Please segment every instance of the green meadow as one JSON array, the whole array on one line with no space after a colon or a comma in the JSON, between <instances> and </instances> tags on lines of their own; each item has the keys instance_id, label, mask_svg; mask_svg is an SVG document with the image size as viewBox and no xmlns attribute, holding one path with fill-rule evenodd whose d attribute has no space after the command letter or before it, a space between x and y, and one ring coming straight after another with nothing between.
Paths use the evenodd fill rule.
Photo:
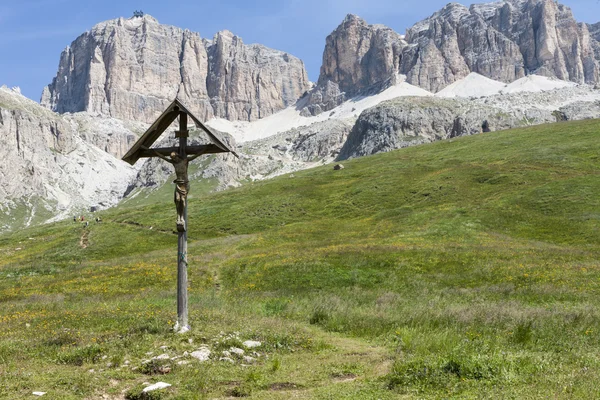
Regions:
<instances>
[{"instance_id":1,"label":"green meadow","mask_svg":"<svg viewBox=\"0 0 600 400\"><path fill-rule=\"evenodd\" d=\"M196 194L189 203L189 295L191 332L182 335L171 333L176 317L176 261L175 208L169 193L102 212L103 222L85 228L71 220L0 235L0 399L29 399L34 391L48 392L43 399L203 399L248 397L254 399L592 399L600 396L600 120L545 125L459 138L344 162L345 169L336 172L329 165L213 194ZM262 342L251 360L219 361L222 353L248 339ZM205 346L213 352L205 363L185 355ZM143 394L144 383L170 382L171 388ZM151 360L164 353L172 359Z\"/></svg>"}]
</instances>

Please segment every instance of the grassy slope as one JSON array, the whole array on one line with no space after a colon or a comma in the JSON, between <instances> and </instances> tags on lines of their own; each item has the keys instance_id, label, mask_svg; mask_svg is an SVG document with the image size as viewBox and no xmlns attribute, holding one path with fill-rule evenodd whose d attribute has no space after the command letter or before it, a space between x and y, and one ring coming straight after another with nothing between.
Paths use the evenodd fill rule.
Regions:
<instances>
[{"instance_id":1,"label":"grassy slope","mask_svg":"<svg viewBox=\"0 0 600 400\"><path fill-rule=\"evenodd\" d=\"M249 394L254 398L505 398L594 398L600 394L596 383L600 377L599 277L600 271L600 121L587 121L542 126L457 139L349 161L341 172L328 166L193 199L190 205L190 296L192 333L184 336L168 333L175 317L175 265L174 206L169 202L107 211L102 224L92 224L87 231L69 221L0 237L0 398L25 398L34 390L49 391L47 398L98 398L102 394L117 395L141 382L166 381L174 385L163 397L179 399ZM265 357L249 368L220 362L175 366L169 375L148 376L129 368L140 364L147 352L180 354L206 342L215 350L228 347L215 339L221 331L263 341Z\"/></svg>"},{"instance_id":2,"label":"grassy slope","mask_svg":"<svg viewBox=\"0 0 600 400\"><path fill-rule=\"evenodd\" d=\"M0 210L0 233L21 229L29 224L31 226L41 224L48 220L54 216L52 212L47 210L46 206L48 203L47 199L43 199L36 196L30 198L25 201L16 201L13 208L6 207L5 209ZM31 218L32 212L33 210L33 218Z\"/></svg>"}]
</instances>

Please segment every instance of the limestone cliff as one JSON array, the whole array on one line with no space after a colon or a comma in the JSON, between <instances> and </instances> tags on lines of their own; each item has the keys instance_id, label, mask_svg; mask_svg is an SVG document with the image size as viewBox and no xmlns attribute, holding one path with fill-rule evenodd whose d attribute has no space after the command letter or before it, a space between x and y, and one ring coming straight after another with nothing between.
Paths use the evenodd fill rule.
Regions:
<instances>
[{"instance_id":1,"label":"limestone cliff","mask_svg":"<svg viewBox=\"0 0 600 400\"><path fill-rule=\"evenodd\" d=\"M41 104L59 113L85 111L94 114L128 120L152 122L177 95L202 120L218 117L234 120L254 120L271 114L292 104L311 87L302 61L286 53L270 49L260 45L245 45L240 38L227 31L217 33L212 41L201 38L197 33L171 26L159 24L153 17L147 16L127 19L121 18L100 23L79 37L62 53L57 74L52 83L43 90Z\"/></svg>"},{"instance_id":2,"label":"limestone cliff","mask_svg":"<svg viewBox=\"0 0 600 400\"><path fill-rule=\"evenodd\" d=\"M348 16L336 30L327 38L318 86L310 93L305 113L314 115L330 110L352 96L379 91L394 82L398 74L406 75L407 82L433 92L438 91L473 72L507 83L533 73L569 81L594 85L599 82L600 38L600 24L590 25L576 22L569 8L552 0L506 0L493 3L473 5L469 8L456 3L451 3L409 29L404 37L381 25L369 25L358 17Z\"/></svg>"},{"instance_id":3,"label":"limestone cliff","mask_svg":"<svg viewBox=\"0 0 600 400\"><path fill-rule=\"evenodd\" d=\"M578 24L569 8L552 0L508 0L501 2L473 5L469 8L455 3L451 3L427 19L418 23L408 30L406 39L411 44L404 53L400 72L406 74L409 82L435 92L473 71L495 80L510 82L532 73L580 83L595 84L598 80L599 67L595 60L589 32L586 24Z\"/></svg>"},{"instance_id":4,"label":"limestone cliff","mask_svg":"<svg viewBox=\"0 0 600 400\"><path fill-rule=\"evenodd\" d=\"M587 27L590 34L591 39L590 40L592 46L594 50L594 55L597 61L600 62L600 21L599 23L593 24L588 24Z\"/></svg>"},{"instance_id":5,"label":"limestone cliff","mask_svg":"<svg viewBox=\"0 0 600 400\"><path fill-rule=\"evenodd\" d=\"M354 15L348 15L339 27L327 37L319 79L317 86L310 94L307 110L309 114L316 115L324 111L330 110L353 96L375 87L383 88L392 83L399 68L402 50L406 44L400 35L389 28L382 25L369 25L362 19Z\"/></svg>"}]
</instances>

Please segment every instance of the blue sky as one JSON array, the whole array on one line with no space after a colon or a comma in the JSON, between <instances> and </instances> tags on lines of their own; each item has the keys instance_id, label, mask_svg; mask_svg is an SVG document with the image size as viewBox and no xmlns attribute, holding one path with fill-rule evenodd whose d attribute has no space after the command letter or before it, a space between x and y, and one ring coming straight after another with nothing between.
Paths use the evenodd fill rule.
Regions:
<instances>
[{"instance_id":1,"label":"blue sky","mask_svg":"<svg viewBox=\"0 0 600 400\"><path fill-rule=\"evenodd\" d=\"M227 29L242 37L245 43L261 43L274 48L286 51L301 58L305 63L311 80L317 80L326 36L341 22L347 13L358 14L370 23L384 24L402 33L414 23L430 15L449 1L445 0L217 0L210 1L200 0L118 0L91 1L79 0L0 0L0 85L20 86L24 95L38 101L44 86L49 83L56 72L61 51L79 35L101 21L121 16L128 17L136 10L140 9L156 18L162 23L173 25L199 32L201 36L210 38L219 30ZM593 0L563 0L563 4L570 6L579 21L600 22L600 2Z\"/></svg>"}]
</instances>

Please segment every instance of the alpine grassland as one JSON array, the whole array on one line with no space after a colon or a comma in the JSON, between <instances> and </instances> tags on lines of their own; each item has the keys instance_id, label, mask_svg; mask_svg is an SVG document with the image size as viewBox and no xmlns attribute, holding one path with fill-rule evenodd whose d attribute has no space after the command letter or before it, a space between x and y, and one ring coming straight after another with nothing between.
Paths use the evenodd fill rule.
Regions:
<instances>
[{"instance_id":1,"label":"alpine grassland","mask_svg":"<svg viewBox=\"0 0 600 400\"><path fill-rule=\"evenodd\" d=\"M552 124L458 138L347 161L339 172L328 165L217 193L196 195L189 203L189 281L191 333L175 334L171 331L176 319L176 263L175 206L167 195L101 212L102 221L85 227L70 220L5 234L0 237L0 399L31 399L33 391L47 392L45 399L191 399L245 397L259 399L593 399L600 395L600 120ZM229 352L247 340L260 341L260 347L245 350L250 359ZM201 362L188 355L203 347L211 350L210 360ZM144 385L162 381L173 386L144 394Z\"/></svg>"}]
</instances>

